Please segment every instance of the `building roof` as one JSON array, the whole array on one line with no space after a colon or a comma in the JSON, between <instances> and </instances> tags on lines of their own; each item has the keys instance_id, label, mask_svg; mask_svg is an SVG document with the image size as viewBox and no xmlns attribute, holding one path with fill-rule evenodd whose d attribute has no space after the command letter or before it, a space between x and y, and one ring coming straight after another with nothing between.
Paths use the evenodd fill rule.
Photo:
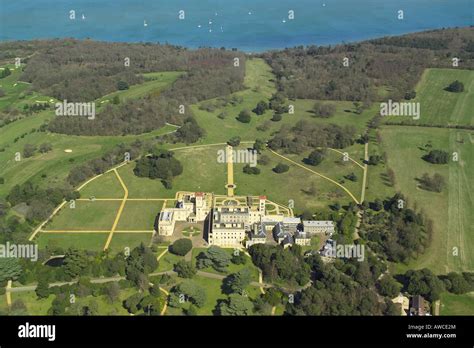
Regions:
<instances>
[{"instance_id":1,"label":"building roof","mask_svg":"<svg viewBox=\"0 0 474 348\"><path fill-rule=\"evenodd\" d=\"M312 227L334 227L334 222L332 221L312 221L304 220L303 222L303 226Z\"/></svg>"},{"instance_id":2,"label":"building roof","mask_svg":"<svg viewBox=\"0 0 474 348\"><path fill-rule=\"evenodd\" d=\"M290 217L284 217L283 219L283 223L290 224L297 224L301 223L301 219L300 218Z\"/></svg>"},{"instance_id":3,"label":"building roof","mask_svg":"<svg viewBox=\"0 0 474 348\"><path fill-rule=\"evenodd\" d=\"M163 221L170 221L172 219L173 213L172 211L162 211L160 214L160 220Z\"/></svg>"}]
</instances>

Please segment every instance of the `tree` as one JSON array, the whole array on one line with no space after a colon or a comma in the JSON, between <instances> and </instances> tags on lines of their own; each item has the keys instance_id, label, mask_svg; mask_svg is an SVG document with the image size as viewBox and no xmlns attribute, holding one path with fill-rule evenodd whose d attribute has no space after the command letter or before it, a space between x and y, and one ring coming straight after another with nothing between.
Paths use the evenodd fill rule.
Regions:
<instances>
[{"instance_id":1,"label":"tree","mask_svg":"<svg viewBox=\"0 0 474 348\"><path fill-rule=\"evenodd\" d=\"M257 103L256 107L252 110L255 114L260 115L264 114L265 112L269 107L269 106L265 101L261 101Z\"/></svg>"},{"instance_id":2,"label":"tree","mask_svg":"<svg viewBox=\"0 0 474 348\"><path fill-rule=\"evenodd\" d=\"M162 295L160 287L158 282L155 282L151 288L150 286L149 292L152 296L157 297L161 297Z\"/></svg>"},{"instance_id":3,"label":"tree","mask_svg":"<svg viewBox=\"0 0 474 348\"><path fill-rule=\"evenodd\" d=\"M236 136L231 138L227 141L228 146L229 145L235 147L240 145L241 139L239 136Z\"/></svg>"},{"instance_id":4,"label":"tree","mask_svg":"<svg viewBox=\"0 0 474 348\"><path fill-rule=\"evenodd\" d=\"M112 102L115 106L116 105L120 104L120 99L118 95L116 95L112 98Z\"/></svg>"},{"instance_id":5,"label":"tree","mask_svg":"<svg viewBox=\"0 0 474 348\"><path fill-rule=\"evenodd\" d=\"M324 103L316 102L313 106L312 110L316 117L328 118L334 115L336 111L336 107L334 104L330 103Z\"/></svg>"},{"instance_id":6,"label":"tree","mask_svg":"<svg viewBox=\"0 0 474 348\"><path fill-rule=\"evenodd\" d=\"M184 260L180 260L179 262L175 264L174 269L175 272L177 272L178 276L182 278L191 278L198 272L192 263Z\"/></svg>"},{"instance_id":7,"label":"tree","mask_svg":"<svg viewBox=\"0 0 474 348\"><path fill-rule=\"evenodd\" d=\"M247 164L243 167L243 172L247 174L251 174L256 175L260 174L260 172L261 172L259 168L250 166L251 165Z\"/></svg>"},{"instance_id":8,"label":"tree","mask_svg":"<svg viewBox=\"0 0 474 348\"><path fill-rule=\"evenodd\" d=\"M381 295L386 296L390 298L393 298L397 296L400 292L402 286L392 277L387 275L380 279L377 283L377 287Z\"/></svg>"},{"instance_id":9,"label":"tree","mask_svg":"<svg viewBox=\"0 0 474 348\"><path fill-rule=\"evenodd\" d=\"M379 155L370 155L369 157L368 164L371 165L377 165L382 159L383 158Z\"/></svg>"},{"instance_id":10,"label":"tree","mask_svg":"<svg viewBox=\"0 0 474 348\"><path fill-rule=\"evenodd\" d=\"M447 287L447 290L452 293L459 294L463 294L468 292L472 290L472 288L466 280L462 275L455 272L451 272L445 277L448 281L449 287Z\"/></svg>"},{"instance_id":11,"label":"tree","mask_svg":"<svg viewBox=\"0 0 474 348\"><path fill-rule=\"evenodd\" d=\"M253 150L260 154L265 148L266 144L264 140L260 139L256 139L254 144L253 146Z\"/></svg>"},{"instance_id":12,"label":"tree","mask_svg":"<svg viewBox=\"0 0 474 348\"><path fill-rule=\"evenodd\" d=\"M282 295L277 289L273 288L268 288L270 289L265 290L265 293L261 295L261 296L264 301L272 306L276 306L281 303Z\"/></svg>"},{"instance_id":13,"label":"tree","mask_svg":"<svg viewBox=\"0 0 474 348\"><path fill-rule=\"evenodd\" d=\"M135 293L126 299L123 303L123 307L129 311L130 313L134 314L138 312L140 303L144 296L140 293Z\"/></svg>"},{"instance_id":14,"label":"tree","mask_svg":"<svg viewBox=\"0 0 474 348\"><path fill-rule=\"evenodd\" d=\"M274 113L271 119L272 121L277 122L281 121L282 119L282 114L278 113Z\"/></svg>"},{"instance_id":15,"label":"tree","mask_svg":"<svg viewBox=\"0 0 474 348\"><path fill-rule=\"evenodd\" d=\"M23 149L23 154L25 158L27 158L32 157L35 153L37 149L38 148L34 145L30 144L25 144L24 148Z\"/></svg>"},{"instance_id":16,"label":"tree","mask_svg":"<svg viewBox=\"0 0 474 348\"><path fill-rule=\"evenodd\" d=\"M445 291L444 284L437 276L433 274L431 270L425 268L420 270L410 270L406 272L404 276L406 284L406 290L412 295L420 295L426 298L431 302L439 299L441 293Z\"/></svg>"},{"instance_id":17,"label":"tree","mask_svg":"<svg viewBox=\"0 0 474 348\"><path fill-rule=\"evenodd\" d=\"M226 300L219 303L217 310L220 315L227 315L238 316L251 315L253 311L253 304L248 298L238 294L231 294Z\"/></svg>"},{"instance_id":18,"label":"tree","mask_svg":"<svg viewBox=\"0 0 474 348\"><path fill-rule=\"evenodd\" d=\"M36 294L39 299L46 298L50 295L50 291L48 282L44 280L40 280L38 283L36 288L35 291Z\"/></svg>"},{"instance_id":19,"label":"tree","mask_svg":"<svg viewBox=\"0 0 474 348\"><path fill-rule=\"evenodd\" d=\"M274 172L277 173L283 173L288 171L289 170L289 166L285 164L281 163L278 163L273 169Z\"/></svg>"},{"instance_id":20,"label":"tree","mask_svg":"<svg viewBox=\"0 0 474 348\"><path fill-rule=\"evenodd\" d=\"M143 297L138 305L138 307L142 309L146 314L151 315L160 315L162 309L164 305L165 300L159 297L155 297L150 295Z\"/></svg>"},{"instance_id":21,"label":"tree","mask_svg":"<svg viewBox=\"0 0 474 348\"><path fill-rule=\"evenodd\" d=\"M88 265L89 264L88 259L85 253L85 251L76 249L71 249L71 248L67 250L64 259L64 265L63 263L64 272L72 278L76 277L83 274L83 272Z\"/></svg>"},{"instance_id":22,"label":"tree","mask_svg":"<svg viewBox=\"0 0 474 348\"><path fill-rule=\"evenodd\" d=\"M207 295L205 289L194 282L190 280L185 280L177 285L170 291L174 294L179 297L184 295L185 299L189 301L198 307L202 307L206 301Z\"/></svg>"},{"instance_id":23,"label":"tree","mask_svg":"<svg viewBox=\"0 0 474 348\"><path fill-rule=\"evenodd\" d=\"M52 145L49 143L42 143L39 148L39 151L42 153L46 153L52 150Z\"/></svg>"},{"instance_id":24,"label":"tree","mask_svg":"<svg viewBox=\"0 0 474 348\"><path fill-rule=\"evenodd\" d=\"M134 174L140 177L148 177L152 179L161 179L164 181L171 181L175 177L179 175L183 172L183 167L180 161L173 157L173 153L165 150L154 150L152 155L143 157L137 161L134 170Z\"/></svg>"},{"instance_id":25,"label":"tree","mask_svg":"<svg viewBox=\"0 0 474 348\"><path fill-rule=\"evenodd\" d=\"M3 78L7 77L7 76L11 75L11 70L7 67L5 68L1 71L0 72L0 79Z\"/></svg>"},{"instance_id":26,"label":"tree","mask_svg":"<svg viewBox=\"0 0 474 348\"><path fill-rule=\"evenodd\" d=\"M316 166L322 162L325 157L325 152L322 150L318 149L313 151L312 151L306 159L305 162L310 165L315 166Z\"/></svg>"},{"instance_id":27,"label":"tree","mask_svg":"<svg viewBox=\"0 0 474 348\"><path fill-rule=\"evenodd\" d=\"M22 271L22 266L21 266L18 258L10 258L0 257L0 283L1 283L8 280L16 280L21 275Z\"/></svg>"},{"instance_id":28,"label":"tree","mask_svg":"<svg viewBox=\"0 0 474 348\"><path fill-rule=\"evenodd\" d=\"M233 253L231 261L234 264L238 265L242 265L246 264L247 260L247 259L244 253L239 251L238 253Z\"/></svg>"},{"instance_id":29,"label":"tree","mask_svg":"<svg viewBox=\"0 0 474 348\"><path fill-rule=\"evenodd\" d=\"M182 238L177 240L170 246L170 252L177 255L183 256L187 254L192 248L192 242L190 239L186 238Z\"/></svg>"},{"instance_id":30,"label":"tree","mask_svg":"<svg viewBox=\"0 0 474 348\"><path fill-rule=\"evenodd\" d=\"M413 90L405 93L405 97L403 97L407 100L411 100L415 98L416 96L416 92Z\"/></svg>"},{"instance_id":31,"label":"tree","mask_svg":"<svg viewBox=\"0 0 474 348\"><path fill-rule=\"evenodd\" d=\"M428 173L424 173L420 179L419 180L423 189L430 191L438 192L442 192L446 185L446 183L444 177L438 173L435 173L431 178Z\"/></svg>"},{"instance_id":32,"label":"tree","mask_svg":"<svg viewBox=\"0 0 474 348\"><path fill-rule=\"evenodd\" d=\"M120 287L117 282L110 282L112 283L108 283L104 288L104 292L106 297L111 304L119 299L120 291Z\"/></svg>"},{"instance_id":33,"label":"tree","mask_svg":"<svg viewBox=\"0 0 474 348\"><path fill-rule=\"evenodd\" d=\"M237 118L237 120L243 123L250 123L251 119L251 115L249 111L247 110L242 110L239 114Z\"/></svg>"},{"instance_id":34,"label":"tree","mask_svg":"<svg viewBox=\"0 0 474 348\"><path fill-rule=\"evenodd\" d=\"M436 164L447 164L449 160L449 156L448 152L442 150L438 150L434 149L436 150L431 150L427 155L423 156L423 159L431 163Z\"/></svg>"},{"instance_id":35,"label":"tree","mask_svg":"<svg viewBox=\"0 0 474 348\"><path fill-rule=\"evenodd\" d=\"M199 254L197 258L197 268L200 269L211 267L220 272L226 272L227 267L230 263L232 257L223 249L214 245Z\"/></svg>"},{"instance_id":36,"label":"tree","mask_svg":"<svg viewBox=\"0 0 474 348\"><path fill-rule=\"evenodd\" d=\"M460 93L464 91L464 84L458 80L456 80L453 82L447 87L444 89L447 91L455 93Z\"/></svg>"},{"instance_id":37,"label":"tree","mask_svg":"<svg viewBox=\"0 0 474 348\"><path fill-rule=\"evenodd\" d=\"M236 293L243 294L243 293L247 286L251 283L252 277L250 270L248 268L244 268L238 272L228 276L224 281L223 287L227 293Z\"/></svg>"},{"instance_id":38,"label":"tree","mask_svg":"<svg viewBox=\"0 0 474 348\"><path fill-rule=\"evenodd\" d=\"M354 182L356 182L358 179L356 175L352 172L351 173L345 176L345 178Z\"/></svg>"},{"instance_id":39,"label":"tree","mask_svg":"<svg viewBox=\"0 0 474 348\"><path fill-rule=\"evenodd\" d=\"M127 82L122 80L121 80L117 82L117 89L120 90L125 90L129 89L129 86Z\"/></svg>"}]
</instances>

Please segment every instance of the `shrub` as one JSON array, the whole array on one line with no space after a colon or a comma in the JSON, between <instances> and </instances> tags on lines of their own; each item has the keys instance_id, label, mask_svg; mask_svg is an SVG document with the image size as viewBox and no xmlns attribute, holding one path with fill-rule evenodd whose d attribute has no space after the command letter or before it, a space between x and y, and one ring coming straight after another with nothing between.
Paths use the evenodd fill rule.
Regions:
<instances>
[{"instance_id":1,"label":"shrub","mask_svg":"<svg viewBox=\"0 0 474 348\"><path fill-rule=\"evenodd\" d=\"M183 256L187 254L192 248L192 242L191 240L186 238L182 238L175 241L170 247L170 252L177 255Z\"/></svg>"},{"instance_id":2,"label":"shrub","mask_svg":"<svg viewBox=\"0 0 474 348\"><path fill-rule=\"evenodd\" d=\"M278 163L273 169L274 172L277 173L283 173L288 171L289 170L289 166L285 164L281 163Z\"/></svg>"}]
</instances>

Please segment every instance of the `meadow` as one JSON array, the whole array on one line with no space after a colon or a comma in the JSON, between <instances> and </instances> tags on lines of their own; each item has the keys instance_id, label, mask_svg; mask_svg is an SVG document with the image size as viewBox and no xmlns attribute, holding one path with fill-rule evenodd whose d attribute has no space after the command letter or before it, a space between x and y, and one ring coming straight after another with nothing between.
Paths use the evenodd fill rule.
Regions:
<instances>
[{"instance_id":1,"label":"meadow","mask_svg":"<svg viewBox=\"0 0 474 348\"><path fill-rule=\"evenodd\" d=\"M423 124L447 126L459 125L474 126L474 119L472 114L474 109L474 71L458 69L426 69L415 89L417 95L415 99L408 102L420 102L420 119L416 120L406 117L386 117L387 121L399 123L403 121L409 124ZM455 80L461 81L464 85L464 92L460 93L454 93L444 90Z\"/></svg>"},{"instance_id":2,"label":"meadow","mask_svg":"<svg viewBox=\"0 0 474 348\"><path fill-rule=\"evenodd\" d=\"M406 265L396 265L399 272L412 268L420 268L427 267L438 273L446 273L450 271L472 270L474 266L474 254L472 229L473 189L472 182L469 178L473 170L472 163L474 158L472 133L465 131L433 128L386 126L381 129L382 143L383 150L387 153L388 161L387 165L394 170L396 179L395 189L401 192L407 197L409 206L425 213L427 217L433 221L434 228L431 243L426 252L413 261ZM433 149L441 149L451 153L455 151L459 153L460 161L442 165L432 164L422 159L427 152L425 145L430 141ZM446 182L446 188L440 193L427 191L420 188L418 180L424 173L432 174L437 173L443 176Z\"/></svg>"}]
</instances>

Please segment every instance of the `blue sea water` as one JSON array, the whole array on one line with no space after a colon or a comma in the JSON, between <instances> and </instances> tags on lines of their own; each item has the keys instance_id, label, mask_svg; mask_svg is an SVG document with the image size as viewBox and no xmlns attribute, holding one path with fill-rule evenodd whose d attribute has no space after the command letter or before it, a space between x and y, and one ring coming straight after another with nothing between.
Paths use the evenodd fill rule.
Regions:
<instances>
[{"instance_id":1,"label":"blue sea water","mask_svg":"<svg viewBox=\"0 0 474 348\"><path fill-rule=\"evenodd\" d=\"M474 0L0 0L0 40L37 39L69 37L111 41L136 42L165 42L194 48L201 46L223 47L255 52L271 49L313 44L324 45L357 41L372 38L445 27L468 26L474 24ZM397 19L399 9L404 11L404 20ZM75 10L76 20L69 18L69 10ZM185 20L180 20L178 16L180 10L184 10ZM289 20L288 14L290 10L294 10L294 20Z\"/></svg>"}]
</instances>

